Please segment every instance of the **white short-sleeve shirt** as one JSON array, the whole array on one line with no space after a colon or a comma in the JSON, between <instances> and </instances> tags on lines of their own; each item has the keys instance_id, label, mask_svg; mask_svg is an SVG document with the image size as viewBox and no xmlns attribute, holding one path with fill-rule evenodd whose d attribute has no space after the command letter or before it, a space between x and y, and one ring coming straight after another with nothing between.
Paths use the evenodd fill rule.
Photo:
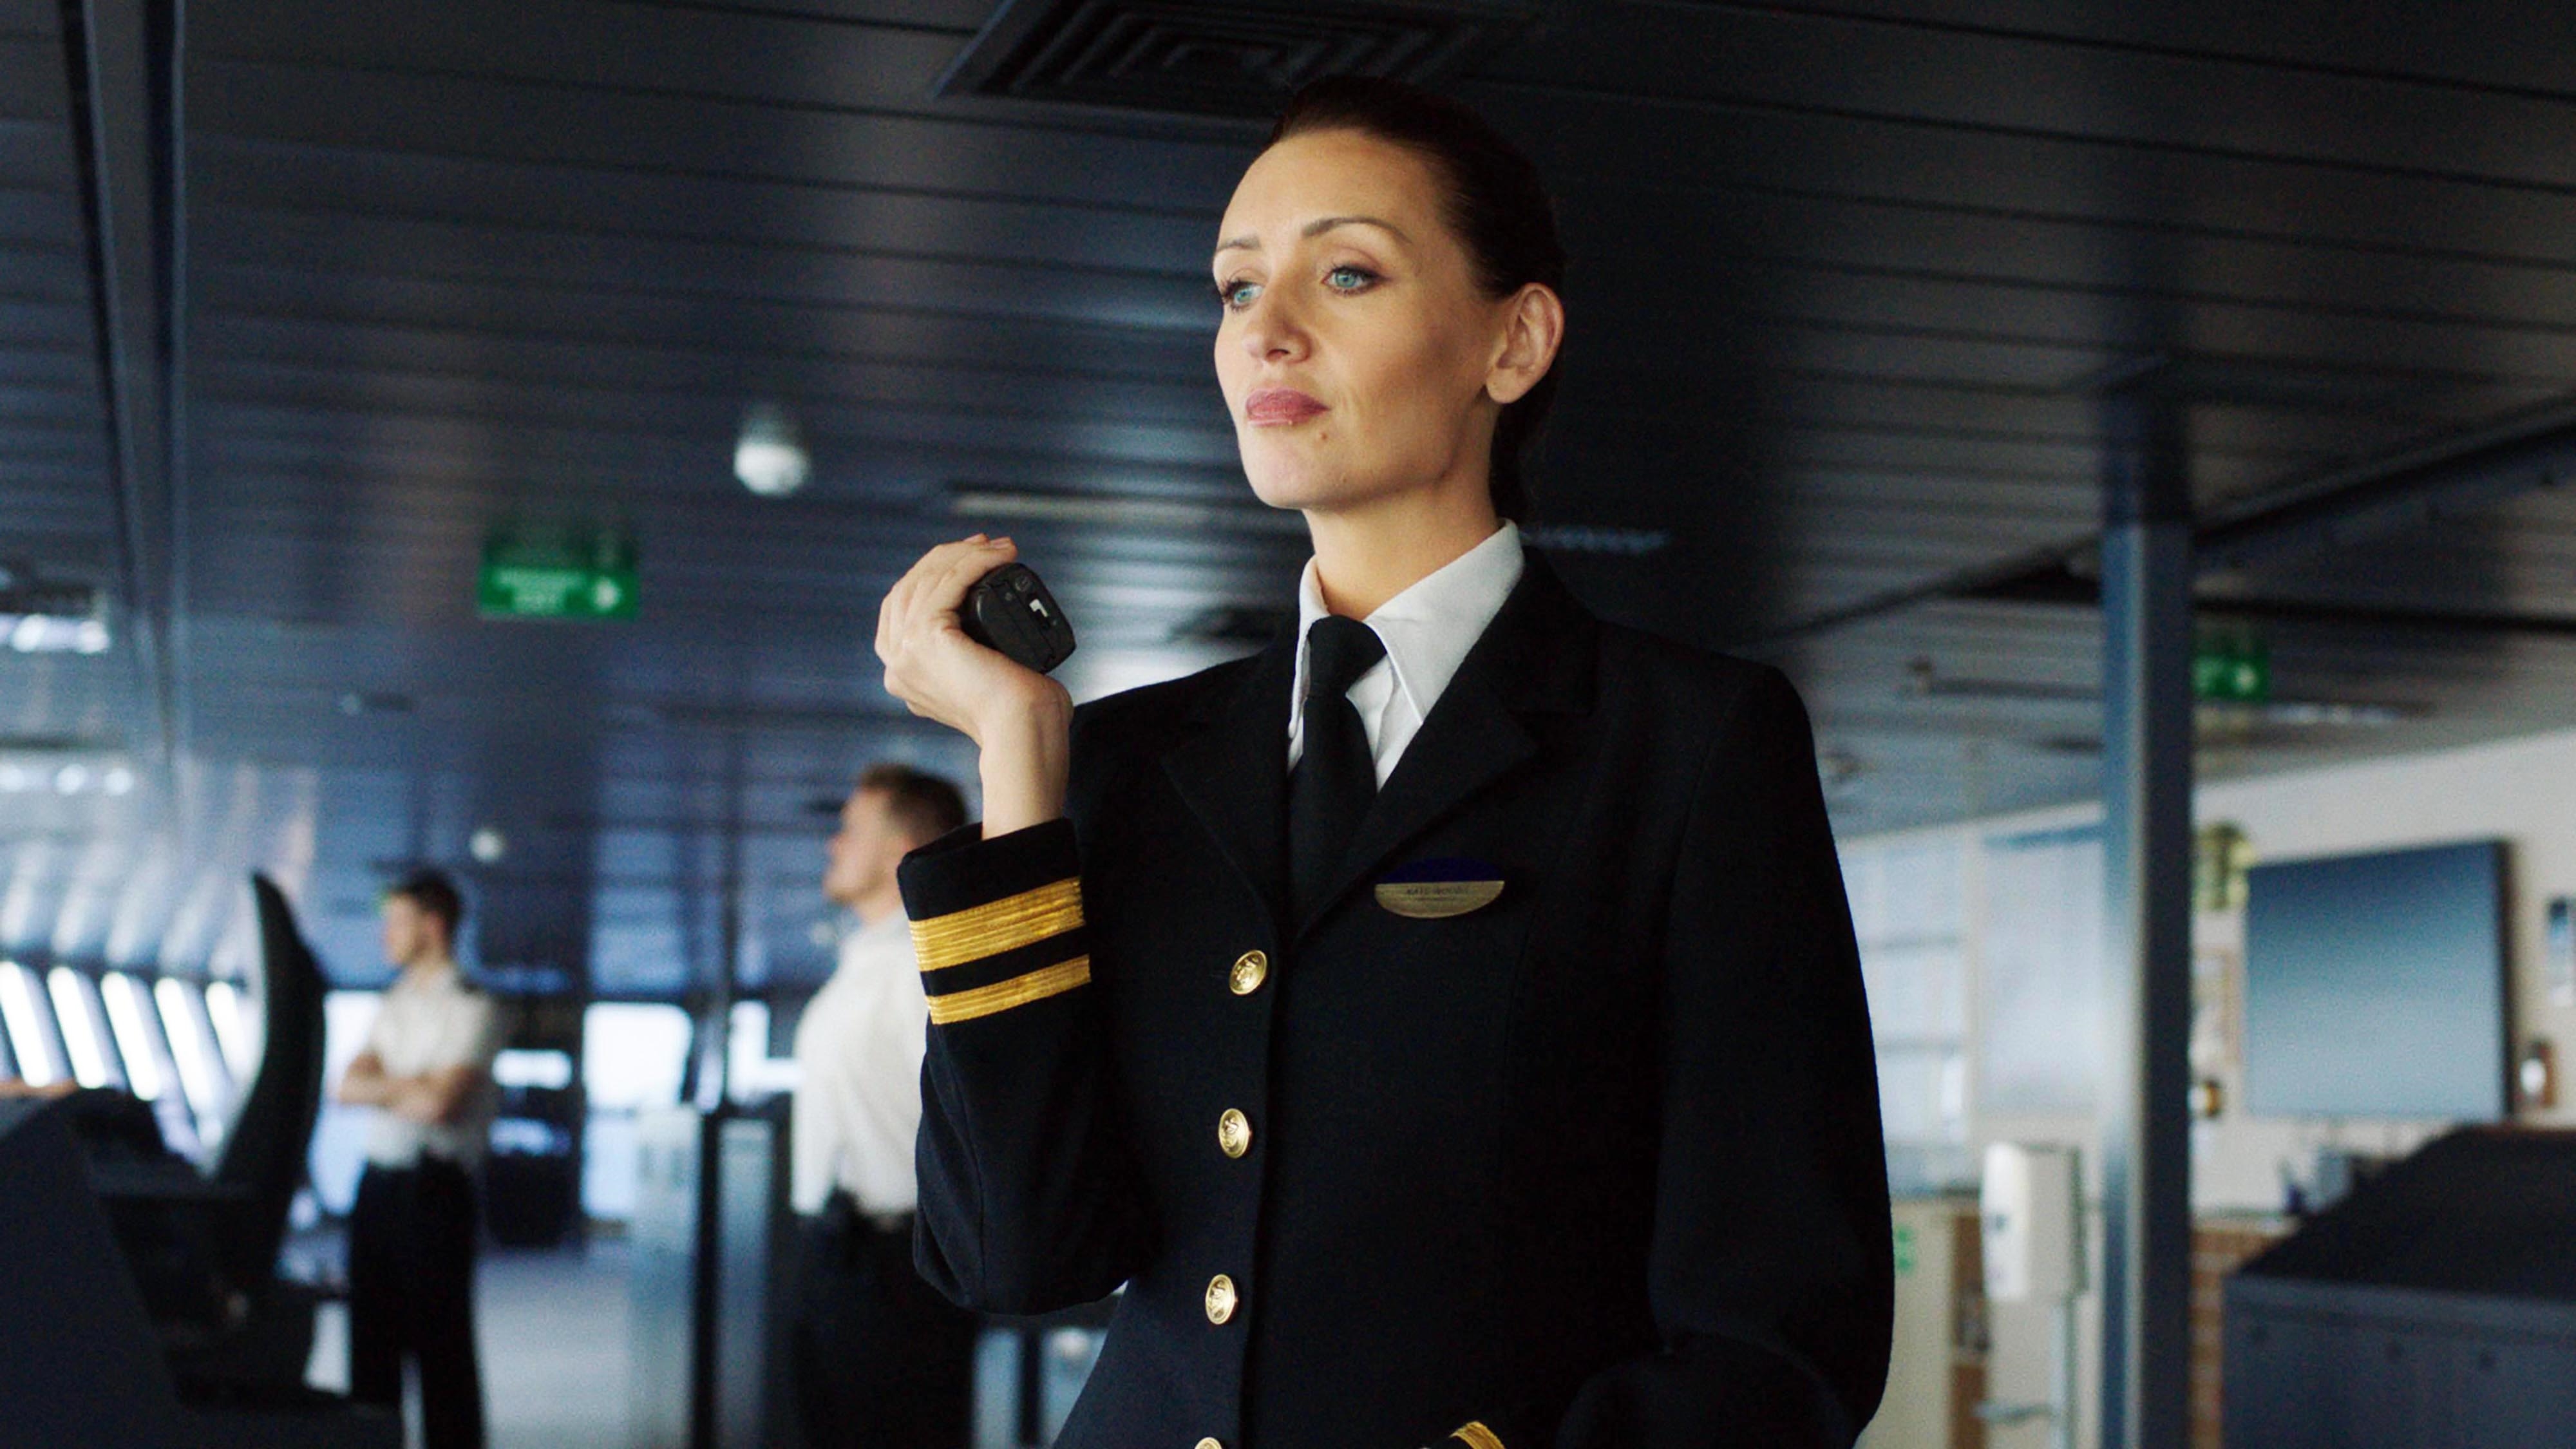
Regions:
<instances>
[{"instance_id":1,"label":"white short-sleeve shirt","mask_svg":"<svg viewBox=\"0 0 2576 1449\"><path fill-rule=\"evenodd\" d=\"M424 1154L472 1168L485 1154L498 1097L489 1071L502 1043L501 1014L490 997L466 984L453 966L407 969L385 993L366 1042L390 1077L417 1076L458 1066L473 1066L483 1078L454 1122L425 1125L380 1108L369 1125L365 1157L372 1164L396 1168L416 1166Z\"/></svg>"},{"instance_id":2,"label":"white short-sleeve shirt","mask_svg":"<svg viewBox=\"0 0 2576 1449\"><path fill-rule=\"evenodd\" d=\"M928 1004L907 921L900 912L855 930L842 941L838 969L806 1007L795 1032L794 1053L799 1069L792 1119L792 1205L802 1214L819 1212L835 1188L848 1192L862 1212L883 1219L911 1213L918 1202L913 1150L922 1115L920 1075L926 1048Z\"/></svg>"}]
</instances>

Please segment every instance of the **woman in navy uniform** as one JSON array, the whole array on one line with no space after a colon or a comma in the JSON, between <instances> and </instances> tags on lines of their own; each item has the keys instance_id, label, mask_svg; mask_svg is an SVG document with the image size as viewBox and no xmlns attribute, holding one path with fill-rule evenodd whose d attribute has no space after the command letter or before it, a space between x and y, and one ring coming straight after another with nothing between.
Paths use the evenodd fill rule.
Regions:
<instances>
[{"instance_id":1,"label":"woman in navy uniform","mask_svg":"<svg viewBox=\"0 0 2576 1449\"><path fill-rule=\"evenodd\" d=\"M1856 952L1801 703L1779 673L1597 622L1519 540L1520 467L1563 332L1562 253L1535 169L1471 111L1392 82L1331 81L1303 92L1238 187L1218 236L1216 366L1254 491L1310 523L1300 631L1254 657L1072 709L1061 686L965 639L955 614L966 587L1015 551L982 535L932 550L887 596L877 638L892 693L978 742L987 818L908 857L900 877L931 1002L916 1250L926 1277L964 1305L1025 1314L1123 1293L1065 1449L1589 1449L1849 1445L1879 1402L1891 1331L1891 1241L1871 1042Z\"/></svg>"}]
</instances>

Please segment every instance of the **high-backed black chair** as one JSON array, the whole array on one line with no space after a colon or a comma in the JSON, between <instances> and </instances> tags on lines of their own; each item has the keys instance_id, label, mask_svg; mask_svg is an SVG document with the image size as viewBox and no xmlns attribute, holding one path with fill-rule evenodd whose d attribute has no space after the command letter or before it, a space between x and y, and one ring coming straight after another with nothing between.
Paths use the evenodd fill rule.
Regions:
<instances>
[{"instance_id":1,"label":"high-backed black chair","mask_svg":"<svg viewBox=\"0 0 2576 1449\"><path fill-rule=\"evenodd\" d=\"M190 1229L237 1309L218 1324L197 1324L166 1336L182 1392L193 1399L257 1400L299 1387L312 1349L318 1293L309 1286L284 1280L276 1272L294 1197L306 1179L310 1142L321 1102L324 1038L323 977L282 893L265 875L251 875L261 954L255 993L264 1024L264 1046L207 1176L213 1195L190 1210Z\"/></svg>"},{"instance_id":2,"label":"high-backed black chair","mask_svg":"<svg viewBox=\"0 0 2576 1449\"><path fill-rule=\"evenodd\" d=\"M273 1276L294 1196L305 1182L311 1140L322 1099L325 984L313 953L301 936L284 895L266 875L251 875L261 949L257 995L264 1021L265 1047L208 1176L213 1182L240 1192L244 1198L211 1242L222 1270L236 1283L255 1283Z\"/></svg>"}]
</instances>

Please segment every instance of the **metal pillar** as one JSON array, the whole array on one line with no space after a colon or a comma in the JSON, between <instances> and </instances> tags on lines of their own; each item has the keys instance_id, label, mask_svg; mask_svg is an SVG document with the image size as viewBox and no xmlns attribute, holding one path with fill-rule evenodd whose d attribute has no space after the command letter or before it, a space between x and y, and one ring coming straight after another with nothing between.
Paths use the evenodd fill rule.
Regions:
<instances>
[{"instance_id":1,"label":"metal pillar","mask_svg":"<svg viewBox=\"0 0 2576 1449\"><path fill-rule=\"evenodd\" d=\"M2101 1147L2104 1263L2102 1275L2102 1449L2183 1449L2188 1431L2190 1242L2188 1085L2193 709L2191 678L2193 542L2185 453L2177 410L2153 396L2115 399L2111 410L2102 553L2104 644L2104 821L2109 1018Z\"/></svg>"},{"instance_id":2,"label":"metal pillar","mask_svg":"<svg viewBox=\"0 0 2576 1449\"><path fill-rule=\"evenodd\" d=\"M71 138L87 232L94 338L106 420L123 618L117 627L155 725L164 799L175 799L180 701L170 662L173 579L176 573L173 419L177 262L175 246L180 0L82 0L62 6L67 86L73 109Z\"/></svg>"}]
</instances>

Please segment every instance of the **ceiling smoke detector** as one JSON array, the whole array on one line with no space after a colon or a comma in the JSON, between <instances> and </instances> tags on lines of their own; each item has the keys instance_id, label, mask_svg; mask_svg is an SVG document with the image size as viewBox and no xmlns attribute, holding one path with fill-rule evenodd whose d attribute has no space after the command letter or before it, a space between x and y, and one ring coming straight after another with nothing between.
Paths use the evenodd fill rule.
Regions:
<instances>
[{"instance_id":1,"label":"ceiling smoke detector","mask_svg":"<svg viewBox=\"0 0 2576 1449\"><path fill-rule=\"evenodd\" d=\"M1224 7L1173 0L1006 0L939 82L938 92L1246 120L1268 119L1306 82L1332 75L1373 75L1430 84L1515 38L1542 9L1537 0L1235 0Z\"/></svg>"},{"instance_id":2,"label":"ceiling smoke detector","mask_svg":"<svg viewBox=\"0 0 2576 1449\"><path fill-rule=\"evenodd\" d=\"M734 455L734 472L745 487L758 496L775 498L789 496L803 487L810 475L810 459L795 423L780 405L758 402L747 409Z\"/></svg>"}]
</instances>

